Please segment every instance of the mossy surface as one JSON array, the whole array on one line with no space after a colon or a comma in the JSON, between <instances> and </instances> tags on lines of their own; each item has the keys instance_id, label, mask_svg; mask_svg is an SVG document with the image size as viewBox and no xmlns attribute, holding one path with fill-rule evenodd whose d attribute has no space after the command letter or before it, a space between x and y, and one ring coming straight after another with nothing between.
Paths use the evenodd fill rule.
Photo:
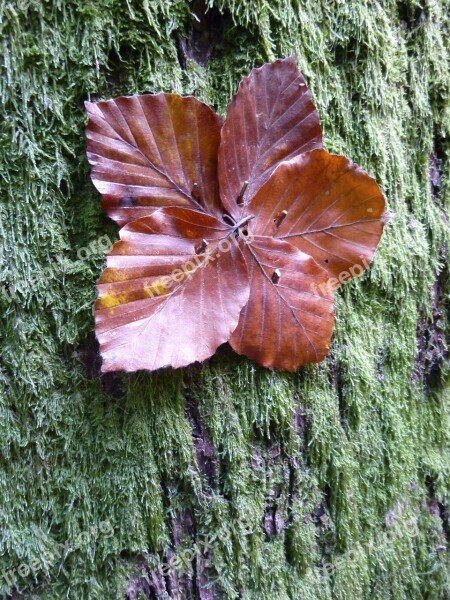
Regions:
<instances>
[{"instance_id":1,"label":"mossy surface","mask_svg":"<svg viewBox=\"0 0 450 600\"><path fill-rule=\"evenodd\" d=\"M446 0L371 1L283 0L185 2L181 0L1 1L0 99L3 117L0 126L1 339L0 386L0 597L54 599L177 598L267 600L449 599L450 595L450 423L449 346L450 330L449 235L450 201L450 3ZM223 114L240 79L255 65L294 53L320 111L327 150L348 156L378 179L393 213L370 271L342 288L337 295L335 332L329 360L291 375L269 372L234 354L226 345L205 365L153 374L98 376L92 311L96 281L104 265L105 241L117 239L117 228L101 213L99 197L90 182L85 150L83 101L127 94L163 91L197 95ZM210 547L189 553L206 539ZM158 570L170 560L170 570Z\"/></svg>"}]
</instances>

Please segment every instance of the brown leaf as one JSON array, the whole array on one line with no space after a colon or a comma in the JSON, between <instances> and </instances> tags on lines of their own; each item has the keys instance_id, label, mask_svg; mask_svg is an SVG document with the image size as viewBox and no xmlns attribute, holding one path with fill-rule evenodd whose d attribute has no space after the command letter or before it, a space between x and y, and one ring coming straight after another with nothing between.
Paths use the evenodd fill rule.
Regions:
<instances>
[{"instance_id":1,"label":"brown leaf","mask_svg":"<svg viewBox=\"0 0 450 600\"><path fill-rule=\"evenodd\" d=\"M333 326L333 295L326 285L328 278L327 272L317 265L315 261L286 242L272 238L255 236L253 242L247 246L250 281L250 295L248 303L242 311L238 326L231 337L230 343L237 353L243 354L267 367L291 371L308 362L320 362L327 355Z\"/></svg>"},{"instance_id":2,"label":"brown leaf","mask_svg":"<svg viewBox=\"0 0 450 600\"><path fill-rule=\"evenodd\" d=\"M152 215L134 221L123 228L120 233L121 240L115 244L108 257L108 265L98 283L99 295L96 306L96 331L103 360L102 371L122 370L131 371L142 369L154 370L166 366L179 367L208 358L216 351L217 347L228 340L238 321L240 311L248 300L249 288L247 267L242 252L229 228L213 216L188 209L174 207L156 210ZM203 239L208 243L205 253Z\"/></svg>"},{"instance_id":3,"label":"brown leaf","mask_svg":"<svg viewBox=\"0 0 450 600\"><path fill-rule=\"evenodd\" d=\"M106 213L124 226L108 258L108 265L98 283L99 296L96 305L96 331L103 359L102 371L152 369L166 366L179 367L210 357L219 345L229 340L234 349L267 367L291 371L308 362L321 362L328 352L333 324L333 291L339 284L362 272L372 259L386 221L385 200L375 181L350 160L323 151L319 117L303 78L292 57L256 69L244 79L230 105L224 127L211 109L193 98L167 94L127 97L94 104L88 103L88 153L94 183L102 194Z\"/></svg>"},{"instance_id":4,"label":"brown leaf","mask_svg":"<svg viewBox=\"0 0 450 600\"><path fill-rule=\"evenodd\" d=\"M89 119L86 131L88 141L87 154L91 167L91 176L94 184L103 197L103 205L106 213L121 226L135 219L152 213L154 208L165 206L181 206L203 210L212 214L221 215L217 181L217 156L220 137L221 119L206 105L191 97L160 93L155 95L130 96L95 103L85 102Z\"/></svg>"},{"instance_id":5,"label":"brown leaf","mask_svg":"<svg viewBox=\"0 0 450 600\"><path fill-rule=\"evenodd\" d=\"M218 168L221 198L226 210L238 220L243 212L236 203L245 181L249 182L241 201L245 205L270 176L273 170L280 162L303 152L322 147L322 135L319 117L302 74L298 70L294 56L262 66L253 70L249 76L243 79L229 106L225 123L222 129Z\"/></svg>"},{"instance_id":6,"label":"brown leaf","mask_svg":"<svg viewBox=\"0 0 450 600\"><path fill-rule=\"evenodd\" d=\"M362 169L344 157L330 154L323 150L314 150L281 164L253 199L247 211L256 215L250 225L251 231L260 235L271 236L287 241L310 256L334 278L341 278L341 282L361 273L366 269L372 259L383 230L385 203L382 193L375 181Z\"/></svg>"}]
</instances>

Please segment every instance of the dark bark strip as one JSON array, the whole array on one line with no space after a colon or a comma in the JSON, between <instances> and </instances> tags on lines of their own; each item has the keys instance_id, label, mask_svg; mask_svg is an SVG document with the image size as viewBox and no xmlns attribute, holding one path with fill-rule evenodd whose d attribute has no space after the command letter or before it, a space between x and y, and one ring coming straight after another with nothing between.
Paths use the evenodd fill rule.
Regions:
<instances>
[{"instance_id":1,"label":"dark bark strip","mask_svg":"<svg viewBox=\"0 0 450 600\"><path fill-rule=\"evenodd\" d=\"M202 66L206 65L210 59L213 47L221 41L223 28L222 16L218 10L213 7L206 11L206 4L204 0L194 0L192 4L192 12L197 18L192 19L189 36L185 38L179 36L177 39L178 45L178 57L181 67L186 70L190 58Z\"/></svg>"},{"instance_id":2,"label":"dark bark strip","mask_svg":"<svg viewBox=\"0 0 450 600\"><path fill-rule=\"evenodd\" d=\"M203 424L196 402L190 398L186 398L186 413L192 428L193 441L196 452L197 463L200 471L204 476L206 482L210 488L215 488L215 483L217 472L217 467L218 463L216 450L206 429Z\"/></svg>"},{"instance_id":3,"label":"dark bark strip","mask_svg":"<svg viewBox=\"0 0 450 600\"><path fill-rule=\"evenodd\" d=\"M420 308L420 315L417 324L417 350L415 366L411 379L412 385L423 379L427 388L432 388L441 383L443 372L442 367L445 360L449 357L450 349L444 328L444 319L446 312L450 317L450 307L446 298L446 293L445 289L448 281L448 267L445 267L437 278L433 287L432 313L429 319L424 317L424 310Z\"/></svg>"}]
</instances>

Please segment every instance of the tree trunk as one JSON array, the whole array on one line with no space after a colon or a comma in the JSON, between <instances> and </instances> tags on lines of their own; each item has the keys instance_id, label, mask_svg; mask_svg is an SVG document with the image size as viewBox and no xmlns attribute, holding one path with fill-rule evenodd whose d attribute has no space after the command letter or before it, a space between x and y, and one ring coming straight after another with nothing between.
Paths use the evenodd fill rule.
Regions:
<instances>
[{"instance_id":1,"label":"tree trunk","mask_svg":"<svg viewBox=\"0 0 450 600\"><path fill-rule=\"evenodd\" d=\"M2 3L0 94L5 119L1 125L2 345L1 371L0 588L1 598L152 599L438 599L450 599L449 520L450 473L449 380L450 284L449 280L450 146L449 2L445 0L386 2L322 0L264 1L109 0L105 2L15 0ZM222 347L211 361L179 371L100 376L92 313L96 281L103 267L107 244L117 238L117 228L102 214L98 195L90 182L85 150L83 100L162 91L196 95L223 114L240 78L256 65L290 54L296 55L321 115L326 150L348 156L377 178L395 217L387 227L370 272L343 286L337 295L335 331L329 360L290 375L266 370Z\"/></svg>"}]
</instances>

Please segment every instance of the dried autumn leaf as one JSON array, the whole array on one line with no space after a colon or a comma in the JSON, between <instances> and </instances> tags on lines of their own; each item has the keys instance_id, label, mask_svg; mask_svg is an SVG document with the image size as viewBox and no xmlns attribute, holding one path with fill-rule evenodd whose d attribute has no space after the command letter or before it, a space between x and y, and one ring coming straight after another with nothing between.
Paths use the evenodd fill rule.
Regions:
<instances>
[{"instance_id":1,"label":"dried autumn leaf","mask_svg":"<svg viewBox=\"0 0 450 600\"><path fill-rule=\"evenodd\" d=\"M372 259L383 230L385 204L383 196L376 182L359 167L344 157L330 154L324 150L316 150L302 155L281 164L252 200L247 210L256 216L250 225L255 234L275 237L288 242L310 256L334 278L357 265L365 269ZM277 216L286 214L278 225Z\"/></svg>"},{"instance_id":2,"label":"dried autumn leaf","mask_svg":"<svg viewBox=\"0 0 450 600\"><path fill-rule=\"evenodd\" d=\"M224 126L209 108L194 99L168 94L124 98L87 105L90 118L88 126L88 153L95 185L102 193L106 213L123 225L121 239L110 252L108 265L98 283L99 297L96 306L96 330L103 359L102 370L151 370L166 366L179 367L211 356L219 345L228 340L236 351L268 367L293 371L304 363L321 361L327 355L333 326L333 291L338 283L362 272L371 261L385 224L384 199L375 181L347 159L323 151L319 118L309 91L292 57L256 69L244 79L229 108Z\"/></svg>"},{"instance_id":3,"label":"dried autumn leaf","mask_svg":"<svg viewBox=\"0 0 450 600\"><path fill-rule=\"evenodd\" d=\"M95 103L85 102L89 119L86 131L87 139L87 154L91 167L91 176L94 184L103 197L103 206L107 215L122 225L135 219L152 213L153 209L164 206L183 206L201 210L221 216L217 179L217 157L222 120L209 107L192 97L184 97L174 94L159 93L155 95L131 96Z\"/></svg>"},{"instance_id":4,"label":"dried autumn leaf","mask_svg":"<svg viewBox=\"0 0 450 600\"><path fill-rule=\"evenodd\" d=\"M213 354L219 345L227 341L237 324L241 310L248 300L249 288L247 269L242 252L234 238L227 240L231 229L212 216L181 207L155 210L152 215L138 219L127 225L120 232L121 240L114 245L108 257L107 266L98 283L99 296L96 305L96 331L103 360L103 371L116 370L134 371L141 369L153 370L164 366L181 367L197 360L204 360ZM207 252L201 252L203 239L207 242Z\"/></svg>"},{"instance_id":5,"label":"dried autumn leaf","mask_svg":"<svg viewBox=\"0 0 450 600\"><path fill-rule=\"evenodd\" d=\"M236 352L247 356L265 366L277 369L291 371L308 362L319 362L327 356L333 325L333 294L326 286L328 274L311 258L286 242L269 237L255 236L254 241L246 246L249 255L250 295L249 302L242 311L238 326L231 337L230 343ZM319 295L315 289L324 286L324 293Z\"/></svg>"},{"instance_id":6,"label":"dried autumn leaf","mask_svg":"<svg viewBox=\"0 0 450 600\"><path fill-rule=\"evenodd\" d=\"M228 108L226 120L222 128L218 168L221 198L225 208L236 219L240 218L242 208L269 177L277 164L300 153L322 147L322 134L319 116L303 76L298 70L294 57L289 57L253 70L249 76L243 79ZM242 207L237 205L236 201L246 180L249 183L240 199Z\"/></svg>"}]
</instances>

